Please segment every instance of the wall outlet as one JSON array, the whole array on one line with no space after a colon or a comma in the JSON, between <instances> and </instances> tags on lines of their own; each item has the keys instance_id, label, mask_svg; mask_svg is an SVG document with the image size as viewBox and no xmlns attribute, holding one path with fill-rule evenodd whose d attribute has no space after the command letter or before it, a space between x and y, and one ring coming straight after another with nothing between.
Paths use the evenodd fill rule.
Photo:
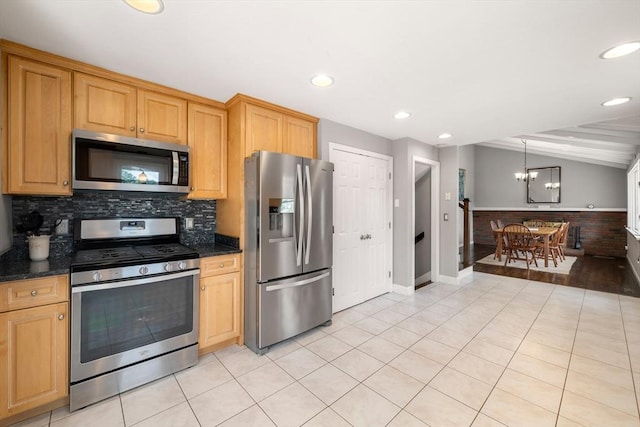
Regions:
<instances>
[{"instance_id":1,"label":"wall outlet","mask_svg":"<svg viewBox=\"0 0 640 427\"><path fill-rule=\"evenodd\" d=\"M194 218L185 218L185 229L188 231L190 231L194 229Z\"/></svg>"},{"instance_id":2,"label":"wall outlet","mask_svg":"<svg viewBox=\"0 0 640 427\"><path fill-rule=\"evenodd\" d=\"M68 219L60 219L60 223L55 227L55 234L58 235L67 235L69 232L69 224Z\"/></svg>"}]
</instances>

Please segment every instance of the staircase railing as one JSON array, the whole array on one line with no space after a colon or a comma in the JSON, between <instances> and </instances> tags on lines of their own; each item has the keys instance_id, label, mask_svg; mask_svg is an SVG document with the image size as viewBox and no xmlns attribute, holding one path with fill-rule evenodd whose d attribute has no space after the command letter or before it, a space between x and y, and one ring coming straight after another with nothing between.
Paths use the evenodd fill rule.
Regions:
<instances>
[{"instance_id":1,"label":"staircase railing","mask_svg":"<svg viewBox=\"0 0 640 427\"><path fill-rule=\"evenodd\" d=\"M464 225L463 240L463 264L467 266L470 262L471 253L470 242L470 227L469 216L470 208L469 210L470 199L465 198L459 203L459 207L463 210L463 220Z\"/></svg>"}]
</instances>

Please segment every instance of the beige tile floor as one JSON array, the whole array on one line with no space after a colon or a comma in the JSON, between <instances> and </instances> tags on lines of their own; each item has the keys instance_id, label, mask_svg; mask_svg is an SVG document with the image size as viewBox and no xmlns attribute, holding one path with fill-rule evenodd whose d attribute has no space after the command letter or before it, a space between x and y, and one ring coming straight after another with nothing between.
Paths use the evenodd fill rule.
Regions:
<instances>
[{"instance_id":1,"label":"beige tile floor","mask_svg":"<svg viewBox=\"0 0 640 427\"><path fill-rule=\"evenodd\" d=\"M234 346L200 358L199 365L70 414L65 407L20 424L27 426L155 426L386 426L533 426L537 427L614 426L640 426L638 403L640 396L640 299L475 272L460 285L431 284L409 297L391 293L335 314L332 326L318 328L273 347L265 356L257 356L245 347Z\"/></svg>"}]
</instances>

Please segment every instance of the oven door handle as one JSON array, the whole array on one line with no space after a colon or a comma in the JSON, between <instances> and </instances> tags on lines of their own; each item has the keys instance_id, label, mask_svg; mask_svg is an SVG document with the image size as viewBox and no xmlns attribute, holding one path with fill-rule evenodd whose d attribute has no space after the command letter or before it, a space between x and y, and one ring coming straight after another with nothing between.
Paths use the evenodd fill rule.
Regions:
<instances>
[{"instance_id":1,"label":"oven door handle","mask_svg":"<svg viewBox=\"0 0 640 427\"><path fill-rule=\"evenodd\" d=\"M168 280L197 275L201 272L198 268L194 270L183 271L170 274L147 277L143 277L138 279L122 281L112 281L103 283L72 286L71 293L79 293L110 289L114 289L133 286L141 285Z\"/></svg>"}]
</instances>

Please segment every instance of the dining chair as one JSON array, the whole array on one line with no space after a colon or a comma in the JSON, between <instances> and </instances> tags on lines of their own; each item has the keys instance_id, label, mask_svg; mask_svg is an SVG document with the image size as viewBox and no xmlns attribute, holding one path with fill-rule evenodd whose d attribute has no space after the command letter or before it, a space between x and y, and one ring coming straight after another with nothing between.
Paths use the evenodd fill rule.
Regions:
<instances>
[{"instance_id":1,"label":"dining chair","mask_svg":"<svg viewBox=\"0 0 640 427\"><path fill-rule=\"evenodd\" d=\"M559 244L564 225L563 223L553 235L549 243L549 251L548 256L553 262L556 268L558 264L558 260L562 261L562 258ZM535 244L536 248L535 254L540 258L544 258L544 244L538 240Z\"/></svg>"},{"instance_id":2,"label":"dining chair","mask_svg":"<svg viewBox=\"0 0 640 427\"><path fill-rule=\"evenodd\" d=\"M504 223L501 219L497 219L497 222L498 228L504 228L505 224Z\"/></svg>"},{"instance_id":3,"label":"dining chair","mask_svg":"<svg viewBox=\"0 0 640 427\"><path fill-rule=\"evenodd\" d=\"M565 260L566 258L564 250L566 248L567 242L568 233L570 228L570 222L565 222L567 223L563 223L563 230L561 230L561 233L559 243L559 251L562 259Z\"/></svg>"},{"instance_id":4,"label":"dining chair","mask_svg":"<svg viewBox=\"0 0 640 427\"><path fill-rule=\"evenodd\" d=\"M507 256L505 262L505 266L512 260L524 260L519 256L519 252L523 254L528 271L532 262L537 266L538 266L535 254L536 250L536 244L537 240L532 234L528 227L527 227L522 224L508 224L503 227L503 234L505 238L507 246Z\"/></svg>"}]
</instances>

